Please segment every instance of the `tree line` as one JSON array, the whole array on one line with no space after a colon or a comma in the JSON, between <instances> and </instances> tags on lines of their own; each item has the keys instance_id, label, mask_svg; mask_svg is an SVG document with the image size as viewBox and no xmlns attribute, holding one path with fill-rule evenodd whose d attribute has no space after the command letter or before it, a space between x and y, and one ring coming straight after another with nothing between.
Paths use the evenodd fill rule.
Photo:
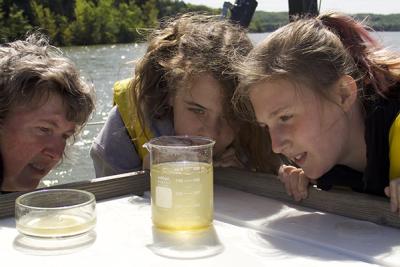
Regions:
<instances>
[{"instance_id":1,"label":"tree line","mask_svg":"<svg viewBox=\"0 0 400 267\"><path fill-rule=\"evenodd\" d=\"M256 11L254 15L251 23L249 27L250 32L268 32L273 31L289 22L288 13L286 12L272 12ZM360 21L365 21L373 30L378 31L400 31L400 14L378 15L380 14L364 14L360 13L351 15Z\"/></svg>"},{"instance_id":2,"label":"tree line","mask_svg":"<svg viewBox=\"0 0 400 267\"><path fill-rule=\"evenodd\" d=\"M140 30L155 27L161 18L175 15L179 13L194 12L202 12L210 14L220 14L222 9L215 9L200 5L188 4L180 0L49 0L0 0L0 42L3 43L22 38L27 32L39 30L48 35L53 44L60 46L77 45L86 45L110 43L126 43L144 41ZM256 11L249 27L249 32L268 32L288 23L288 12L270 12ZM376 30L395 31L400 31L400 14L386 15L364 14L357 14L356 17L361 20L367 17L370 25Z\"/></svg>"},{"instance_id":3,"label":"tree line","mask_svg":"<svg viewBox=\"0 0 400 267\"><path fill-rule=\"evenodd\" d=\"M138 29L144 29L154 27L160 18L186 12L206 12L214 15L218 11L204 6L187 4L182 1L174 0L54 0L0 0L0 42L6 42L22 38L27 32L39 30L48 35L53 44L61 46L76 45L85 45L111 43L124 43L141 41L142 37Z\"/></svg>"}]
</instances>

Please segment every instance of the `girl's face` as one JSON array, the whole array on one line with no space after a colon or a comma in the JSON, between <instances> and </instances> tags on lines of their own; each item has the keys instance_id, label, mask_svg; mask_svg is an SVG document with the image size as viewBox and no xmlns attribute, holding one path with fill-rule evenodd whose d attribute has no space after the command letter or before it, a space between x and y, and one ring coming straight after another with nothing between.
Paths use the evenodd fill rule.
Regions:
<instances>
[{"instance_id":1,"label":"girl's face","mask_svg":"<svg viewBox=\"0 0 400 267\"><path fill-rule=\"evenodd\" d=\"M49 99L38 108L34 109L30 106L19 106L12 110L6 118L2 127L0 148L4 164L4 179L2 187L3 191L23 191L32 190L36 188L40 181L62 158L67 139L75 133L76 123L67 120L65 107L60 96L56 95L50 95Z\"/></svg>"},{"instance_id":2,"label":"girl's face","mask_svg":"<svg viewBox=\"0 0 400 267\"><path fill-rule=\"evenodd\" d=\"M220 83L209 74L203 74L193 80L189 89L180 89L171 100L171 105L173 106L174 122L174 127L176 135L186 135L205 136L213 139L217 142L214 147L214 156L218 157L234 141L234 132L224 115L223 104L224 97L222 93L223 92Z\"/></svg>"},{"instance_id":3,"label":"girl's face","mask_svg":"<svg viewBox=\"0 0 400 267\"><path fill-rule=\"evenodd\" d=\"M343 108L339 105L322 97L317 96L315 92L307 88L300 89L289 82L284 80L277 80L257 83L251 90L249 96L256 114L257 121L263 126L267 127L272 140L272 148L275 153L281 153L301 167L309 178L316 179L320 177L335 165L345 160L348 149L347 138L350 127Z\"/></svg>"}]
</instances>

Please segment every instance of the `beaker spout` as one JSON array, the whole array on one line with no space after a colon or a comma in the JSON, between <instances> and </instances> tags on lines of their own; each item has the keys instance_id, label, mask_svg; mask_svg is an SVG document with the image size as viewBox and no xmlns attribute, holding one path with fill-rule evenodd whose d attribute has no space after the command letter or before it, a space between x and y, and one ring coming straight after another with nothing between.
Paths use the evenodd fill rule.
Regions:
<instances>
[{"instance_id":1,"label":"beaker spout","mask_svg":"<svg viewBox=\"0 0 400 267\"><path fill-rule=\"evenodd\" d=\"M149 143L149 142L146 143L141 146L144 148L146 148L150 153L151 145Z\"/></svg>"}]
</instances>

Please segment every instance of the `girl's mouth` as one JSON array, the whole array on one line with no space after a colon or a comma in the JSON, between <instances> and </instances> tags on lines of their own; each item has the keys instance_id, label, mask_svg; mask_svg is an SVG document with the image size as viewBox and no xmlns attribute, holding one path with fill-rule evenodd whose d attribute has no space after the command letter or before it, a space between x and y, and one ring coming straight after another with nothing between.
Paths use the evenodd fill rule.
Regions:
<instances>
[{"instance_id":1,"label":"girl's mouth","mask_svg":"<svg viewBox=\"0 0 400 267\"><path fill-rule=\"evenodd\" d=\"M292 159L297 165L301 167L304 163L306 159L307 155L307 152L302 152L304 153L299 154L292 158Z\"/></svg>"}]
</instances>

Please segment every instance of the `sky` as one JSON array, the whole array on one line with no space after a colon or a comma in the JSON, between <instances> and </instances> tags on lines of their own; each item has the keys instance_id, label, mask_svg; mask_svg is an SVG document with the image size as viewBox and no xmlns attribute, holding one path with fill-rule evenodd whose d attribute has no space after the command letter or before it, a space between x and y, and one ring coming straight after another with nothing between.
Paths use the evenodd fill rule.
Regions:
<instances>
[{"instance_id":1,"label":"sky","mask_svg":"<svg viewBox=\"0 0 400 267\"><path fill-rule=\"evenodd\" d=\"M387 14L400 13L400 0L317 0L319 5L321 1L321 7L320 12L329 11L338 11L350 14L361 13ZM288 11L288 0L257 0L258 4L256 11L278 12L283 11ZM221 8L224 1L229 1L227 0L182 0L186 3L205 5L214 8ZM234 0L228 0L232 3L236 2Z\"/></svg>"}]
</instances>

